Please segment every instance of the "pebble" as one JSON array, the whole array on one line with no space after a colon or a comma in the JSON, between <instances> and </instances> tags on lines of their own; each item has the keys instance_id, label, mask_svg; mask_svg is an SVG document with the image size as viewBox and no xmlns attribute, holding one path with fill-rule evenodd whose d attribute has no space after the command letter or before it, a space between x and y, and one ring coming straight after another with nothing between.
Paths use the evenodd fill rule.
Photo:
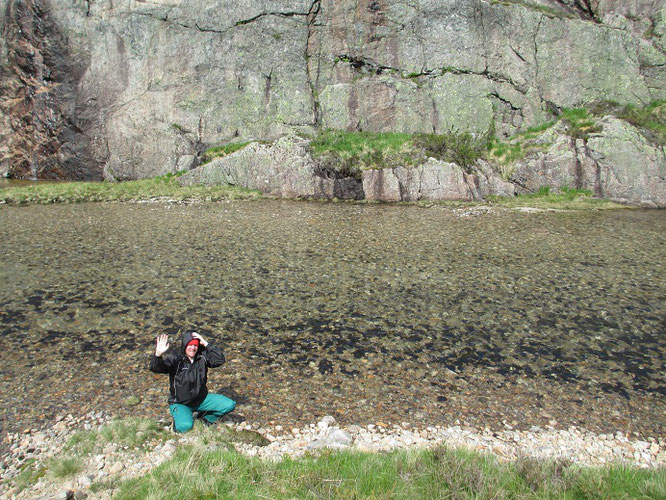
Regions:
<instances>
[{"instance_id":1,"label":"pebble","mask_svg":"<svg viewBox=\"0 0 666 500\"><path fill-rule=\"evenodd\" d=\"M111 474L116 474L120 472L124 469L124 467L123 463L119 462L116 462L110 467L109 472Z\"/></svg>"}]
</instances>

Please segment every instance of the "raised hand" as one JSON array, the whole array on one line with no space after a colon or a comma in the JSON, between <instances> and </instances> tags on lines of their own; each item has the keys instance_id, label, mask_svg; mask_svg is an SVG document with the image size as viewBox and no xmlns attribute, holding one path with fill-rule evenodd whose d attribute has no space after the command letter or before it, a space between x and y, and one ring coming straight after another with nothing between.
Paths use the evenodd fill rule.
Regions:
<instances>
[{"instance_id":1,"label":"raised hand","mask_svg":"<svg viewBox=\"0 0 666 500\"><path fill-rule=\"evenodd\" d=\"M192 332L192 337L199 340L200 344L204 347L208 346L208 342L199 334L195 332Z\"/></svg>"},{"instance_id":2,"label":"raised hand","mask_svg":"<svg viewBox=\"0 0 666 500\"><path fill-rule=\"evenodd\" d=\"M156 341L156 345L155 356L159 357L167 351L169 347L168 338L167 334L162 334L157 337Z\"/></svg>"}]
</instances>

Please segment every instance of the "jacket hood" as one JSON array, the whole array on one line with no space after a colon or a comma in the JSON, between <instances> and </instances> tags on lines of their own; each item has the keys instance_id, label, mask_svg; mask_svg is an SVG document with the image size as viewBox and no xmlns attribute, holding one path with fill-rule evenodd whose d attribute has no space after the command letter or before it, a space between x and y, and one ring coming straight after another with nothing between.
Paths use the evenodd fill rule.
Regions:
<instances>
[{"instance_id":1,"label":"jacket hood","mask_svg":"<svg viewBox=\"0 0 666 500\"><path fill-rule=\"evenodd\" d=\"M182 334L182 349L183 355L185 352L185 348L186 346L193 338L192 334L197 332L193 332L187 331Z\"/></svg>"}]
</instances>

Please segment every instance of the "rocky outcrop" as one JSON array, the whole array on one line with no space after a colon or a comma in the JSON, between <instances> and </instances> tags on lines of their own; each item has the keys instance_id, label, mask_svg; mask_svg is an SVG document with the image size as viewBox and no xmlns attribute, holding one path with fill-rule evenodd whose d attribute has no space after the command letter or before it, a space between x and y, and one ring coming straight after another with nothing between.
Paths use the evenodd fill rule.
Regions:
<instances>
[{"instance_id":1,"label":"rocky outcrop","mask_svg":"<svg viewBox=\"0 0 666 500\"><path fill-rule=\"evenodd\" d=\"M627 122L608 115L598 122L596 132L576 138L563 121L531 138L527 156L511 165L508 182L499 175L500 167L481 159L465 169L455 164L431 158L416 166L401 166L363 170L356 173L343 173L327 162L313 158L308 140L295 136L286 136L271 143L251 143L243 149L194 169L180 177L181 184L227 184L257 190L268 196L289 198L346 199L396 202L400 201L443 200L473 201L486 199L490 196L513 196L517 193L531 193L546 185L556 190L566 187L590 190L597 196L618 202L649 207L666 207L666 156L663 147L650 142L641 131Z\"/></svg>"},{"instance_id":2,"label":"rocky outcrop","mask_svg":"<svg viewBox=\"0 0 666 500\"><path fill-rule=\"evenodd\" d=\"M185 174L178 179L182 185L203 184L227 184L257 190L268 196L291 198L344 199L383 201L460 200L468 201L481 200L489 195L514 196L514 185L502 180L487 163L480 161L470 174L457 165L430 158L424 164L414 167L400 167L362 171L356 175L342 173L330 167L326 167L311 155L308 140L293 136L286 136L270 144L253 143L230 155L216 159Z\"/></svg>"},{"instance_id":3,"label":"rocky outcrop","mask_svg":"<svg viewBox=\"0 0 666 500\"><path fill-rule=\"evenodd\" d=\"M201 184L213 185L220 184L232 185L260 191L265 195L284 198L363 199L363 192L360 180L342 175L334 170L323 168L314 161L309 152L307 140L293 136L288 136L279 139L272 144L252 143L240 150L226 157L214 159L210 162L195 169L179 178L182 185Z\"/></svg>"},{"instance_id":4,"label":"rocky outcrop","mask_svg":"<svg viewBox=\"0 0 666 500\"><path fill-rule=\"evenodd\" d=\"M599 122L602 130L585 138L574 138L567 135L562 124L544 133L538 141L549 145L545 151L534 153L517 164L510 180L519 186L519 192L534 192L542 186L582 188L593 191L597 196L620 202L650 207L666 207L666 158L664 147L650 143L637 129L625 121L609 116Z\"/></svg>"},{"instance_id":5,"label":"rocky outcrop","mask_svg":"<svg viewBox=\"0 0 666 500\"><path fill-rule=\"evenodd\" d=\"M103 159L95 156L95 146L82 130L76 113L77 79L86 69L87 59L76 60L69 56L67 36L51 14L51 6L47 0L24 0L4 2L2 33L2 54L0 58L0 175L25 178L60 179L102 179Z\"/></svg>"},{"instance_id":6,"label":"rocky outcrop","mask_svg":"<svg viewBox=\"0 0 666 500\"><path fill-rule=\"evenodd\" d=\"M656 0L615 1L539 0L423 0L413 3L391 0L244 0L238 3L209 0L166 0L155 2L128 0L0 0L0 89L0 174L20 177L100 178L123 179L147 177L195 167L206 147L236 140L272 139L298 131L312 132L320 127L378 131L443 132L453 127L480 133L492 126L502 137L547 120L549 111L605 99L638 105L666 97L663 2Z\"/></svg>"},{"instance_id":7,"label":"rocky outcrop","mask_svg":"<svg viewBox=\"0 0 666 500\"><path fill-rule=\"evenodd\" d=\"M465 201L484 200L488 195L509 196L514 196L514 188L512 184L504 181L484 163L478 168L474 169L475 173L466 173L458 165L429 158L425 164L412 168L401 167L386 169L369 170L363 172L363 189L367 200L388 201L452 200Z\"/></svg>"}]
</instances>

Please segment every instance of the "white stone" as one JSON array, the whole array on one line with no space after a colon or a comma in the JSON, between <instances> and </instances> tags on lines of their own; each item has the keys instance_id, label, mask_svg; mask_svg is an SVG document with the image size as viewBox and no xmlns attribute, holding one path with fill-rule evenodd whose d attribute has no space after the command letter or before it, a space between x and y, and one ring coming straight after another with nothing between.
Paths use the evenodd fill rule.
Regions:
<instances>
[{"instance_id":1,"label":"white stone","mask_svg":"<svg viewBox=\"0 0 666 500\"><path fill-rule=\"evenodd\" d=\"M110 467L109 472L111 474L116 474L120 472L124 469L124 464L121 462L116 462Z\"/></svg>"},{"instance_id":2,"label":"white stone","mask_svg":"<svg viewBox=\"0 0 666 500\"><path fill-rule=\"evenodd\" d=\"M317 423L317 427L322 431L326 430L331 426L336 423L336 421L334 417L329 415L324 417Z\"/></svg>"}]
</instances>

